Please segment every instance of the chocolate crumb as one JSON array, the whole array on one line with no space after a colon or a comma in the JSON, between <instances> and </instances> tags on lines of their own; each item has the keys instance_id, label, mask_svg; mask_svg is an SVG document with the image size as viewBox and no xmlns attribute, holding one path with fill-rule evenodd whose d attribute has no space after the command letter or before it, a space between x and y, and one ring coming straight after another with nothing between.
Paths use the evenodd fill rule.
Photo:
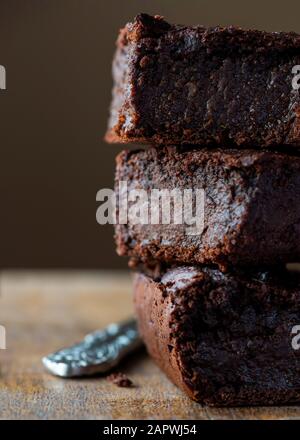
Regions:
<instances>
[{"instance_id":1,"label":"chocolate crumb","mask_svg":"<svg viewBox=\"0 0 300 440\"><path fill-rule=\"evenodd\" d=\"M120 387L130 387L134 384L133 383L124 373L117 372L119 373L113 373L108 376L107 375L107 380Z\"/></svg>"}]
</instances>

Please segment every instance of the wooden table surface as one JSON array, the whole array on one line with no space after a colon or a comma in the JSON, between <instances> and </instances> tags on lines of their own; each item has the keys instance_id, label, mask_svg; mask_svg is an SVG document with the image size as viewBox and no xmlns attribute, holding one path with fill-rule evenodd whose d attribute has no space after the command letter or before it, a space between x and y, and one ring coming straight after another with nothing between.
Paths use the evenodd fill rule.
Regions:
<instances>
[{"instance_id":1,"label":"wooden table surface","mask_svg":"<svg viewBox=\"0 0 300 440\"><path fill-rule=\"evenodd\" d=\"M125 318L132 314L131 288L130 276L126 273L112 272L12 272L2 272L0 280L1 293L0 300L0 324L6 326L7 338L7 350L0 350L0 419L7 419L194 419L300 419L300 407L246 408L224 409L202 407L191 401L166 378L142 350L129 358L120 366L119 370L128 374L135 384L135 388L119 388L100 376L86 379L63 379L52 376L45 371L41 362L42 356L81 339L84 335L113 321Z\"/></svg>"}]
</instances>

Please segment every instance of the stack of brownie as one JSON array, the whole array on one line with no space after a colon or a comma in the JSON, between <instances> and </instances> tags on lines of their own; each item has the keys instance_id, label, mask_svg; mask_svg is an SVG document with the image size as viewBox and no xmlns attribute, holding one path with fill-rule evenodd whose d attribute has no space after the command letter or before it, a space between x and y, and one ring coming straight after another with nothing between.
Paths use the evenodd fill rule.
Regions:
<instances>
[{"instance_id":1,"label":"stack of brownie","mask_svg":"<svg viewBox=\"0 0 300 440\"><path fill-rule=\"evenodd\" d=\"M300 352L292 343L295 327L300 324L300 279L298 273L286 271L286 263L300 261L300 102L298 91L292 88L293 66L300 64L300 36L294 33L272 33L234 28L170 25L160 17L140 14L120 32L113 70L115 82L109 129L106 138L110 142L151 144L137 151L124 151L117 157L116 190L120 181L127 181L128 190L143 189L149 193L152 189L199 188L205 191L204 228L200 235L186 235L184 225L142 225L129 223L116 225L117 253L130 257L130 266L136 269L134 292L139 329L150 354L166 374L194 400L210 405L264 405L300 402Z\"/></svg>"}]
</instances>

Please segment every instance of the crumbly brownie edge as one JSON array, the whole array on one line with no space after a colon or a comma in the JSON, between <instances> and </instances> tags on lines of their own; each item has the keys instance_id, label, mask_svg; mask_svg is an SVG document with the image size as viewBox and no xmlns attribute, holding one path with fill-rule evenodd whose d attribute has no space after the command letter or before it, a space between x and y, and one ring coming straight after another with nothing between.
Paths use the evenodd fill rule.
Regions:
<instances>
[{"instance_id":1,"label":"crumbly brownie edge","mask_svg":"<svg viewBox=\"0 0 300 440\"><path fill-rule=\"evenodd\" d=\"M184 279L185 289L181 280L175 277L175 288L173 274L162 283L154 282L150 278L140 274L135 277L135 303L141 333L150 354L170 379L196 401L213 406L268 405L299 402L300 398L300 379L299 381L300 359L290 347L289 325L296 322L300 315L300 290L299 277L292 279L282 274L283 279L279 280L281 274L274 274L275 281L267 278L256 279L243 274L234 278L209 269L190 269L196 278L191 282ZM205 319L211 328L207 334L202 328L200 342L193 340L198 331L195 327L203 326L203 318L197 309L202 300L205 311ZM223 320L221 326L212 322L216 318L212 312L215 308L220 313L219 320ZM240 309L241 315L234 318L235 325L229 321ZM240 298L230 297L232 289L237 294L237 288ZM245 340L239 340L236 333L237 329ZM236 301L244 303L243 307L234 305ZM251 293L251 305L247 306L249 299ZM261 345L266 344L266 354ZM245 327L245 319L248 323L249 328ZM291 321L287 326L285 318ZM213 329L215 325L217 329L217 334ZM267 273L259 275L267 277ZM192 317L196 312L196 320Z\"/></svg>"},{"instance_id":2,"label":"crumbly brownie edge","mask_svg":"<svg viewBox=\"0 0 300 440\"><path fill-rule=\"evenodd\" d=\"M280 32L274 33L230 27L205 28L201 26L186 26L170 25L159 17L152 17L141 14L121 31L114 61L114 82L112 112L106 138L108 142L128 143L189 144L207 146L236 144L241 147L267 147L276 149L280 144L287 144L290 148L299 147L300 140L300 103L292 89L292 66L300 63L300 38L297 34ZM151 71L152 65L159 66L163 61L153 61L166 41L175 46L171 52L179 53L187 51L187 56L192 56L192 46L200 47L212 57L221 53L226 66L226 58L230 66L222 73L223 81L219 76L217 68L214 76L216 84L227 81L226 90L230 91L236 84L243 83L242 77L232 83L230 73L233 68L230 61L233 53L237 56L248 56L248 52L252 51L254 61L248 65L262 64L260 57L267 53L276 60L281 56L283 60L266 65L266 75L257 79L257 84L252 84L247 92L241 90L241 101L233 104L234 97L238 94L238 90L232 90L233 98L224 99L217 90L209 88L204 97L200 92L205 85L197 85L197 80L192 80L183 88L178 85L181 81L179 74L175 77L173 88L169 87L173 80L169 75L165 79L167 86L160 89L154 105L147 105L154 98L156 88L163 71ZM198 109L194 120L195 109L190 108L190 100L185 98L181 101L187 89L192 93L194 102L206 102L202 110ZM251 106L262 96L261 103L249 112L249 96L254 93ZM182 106L181 111L173 113L173 106L168 106L168 100ZM249 77L241 87L245 89L252 76L252 70ZM163 122L163 117L159 117L159 113L171 116ZM199 127L195 128L195 120L202 121ZM281 84L281 94L277 95L278 84ZM163 95L167 95L163 102L159 99ZM184 76L193 77L192 71ZM187 110L189 116L181 118ZM258 85L262 82L266 82L263 88ZM180 73L185 66L178 67ZM206 111L204 107L210 107L210 112ZM173 65L172 56L168 61ZM228 115L226 109L232 108ZM289 63L285 58L290 55ZM187 47L185 41L191 41ZM243 121L246 117L246 122L243 127ZM268 100L268 106L263 105ZM204 76L208 73L202 72Z\"/></svg>"},{"instance_id":3,"label":"crumbly brownie edge","mask_svg":"<svg viewBox=\"0 0 300 440\"><path fill-rule=\"evenodd\" d=\"M135 151L124 151L117 156L116 187L117 193L119 180L128 180L128 188L136 187L145 188L169 188L169 184L179 188L195 186L205 189L207 198L205 228L202 235L191 240L179 227L172 232L173 236L159 225L138 228L132 224L116 225L115 234L118 255L131 257L132 264L161 262L169 265L176 264L217 264L223 270L227 270L231 267L250 265L269 265L280 264L298 260L300 255L299 242L299 226L300 210L298 202L300 195L300 158L296 157L292 160L286 154L253 150L227 150L217 149L187 150L174 147L166 147ZM160 241L153 236L160 231L167 244L162 245ZM211 172L212 178L208 179Z\"/></svg>"}]
</instances>

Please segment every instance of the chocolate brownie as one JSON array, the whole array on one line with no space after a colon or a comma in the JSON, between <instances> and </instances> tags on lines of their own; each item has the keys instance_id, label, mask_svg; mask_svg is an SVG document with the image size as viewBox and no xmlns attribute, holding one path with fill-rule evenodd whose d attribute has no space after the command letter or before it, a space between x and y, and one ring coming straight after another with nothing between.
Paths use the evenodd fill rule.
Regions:
<instances>
[{"instance_id":1,"label":"chocolate brownie","mask_svg":"<svg viewBox=\"0 0 300 440\"><path fill-rule=\"evenodd\" d=\"M141 263L187 264L217 264L223 271L235 266L254 265L264 266L296 261L300 261L300 157L293 157L275 152L252 150L190 149L169 146L136 151L123 151L117 158L116 187L119 203L125 200L131 190L144 189L147 193L148 205L151 206L151 194L153 189L179 189L181 200L184 200L184 190L204 189L204 228L191 236L187 224L174 224L174 198L170 195L170 224L150 224L138 224L129 217L127 224L116 224L115 233L118 255L131 257L131 266ZM126 181L128 193L119 192L120 181ZM160 207L160 214L167 203L166 199L159 199L165 201ZM153 221L149 208L148 223ZM130 208L135 203L128 203L128 213ZM183 203L182 211L189 206Z\"/></svg>"},{"instance_id":2,"label":"chocolate brownie","mask_svg":"<svg viewBox=\"0 0 300 440\"><path fill-rule=\"evenodd\" d=\"M189 397L201 403L213 406L267 405L295 403L300 401L300 352L292 330L294 326L300 324L300 283L299 274L273 274L264 272L248 275L242 273L231 275L209 268L183 267L166 272L158 283L143 274L135 275L135 304L140 332L151 356L172 381L187 393Z\"/></svg>"},{"instance_id":3,"label":"chocolate brownie","mask_svg":"<svg viewBox=\"0 0 300 440\"><path fill-rule=\"evenodd\" d=\"M126 388L131 387L133 386L133 382L128 378L126 374L119 372L115 372L106 377L107 380L112 383L118 386L119 387L124 387Z\"/></svg>"},{"instance_id":4,"label":"chocolate brownie","mask_svg":"<svg viewBox=\"0 0 300 440\"><path fill-rule=\"evenodd\" d=\"M300 147L300 100L298 92L292 86L292 67L300 64L300 37L297 33L267 32L230 27L213 27L171 25L158 16L153 17L146 14L140 14L120 32L113 67L114 85L109 126L106 138L110 142L140 142L160 144L186 144L232 146L270 148L285 146Z\"/></svg>"}]
</instances>

